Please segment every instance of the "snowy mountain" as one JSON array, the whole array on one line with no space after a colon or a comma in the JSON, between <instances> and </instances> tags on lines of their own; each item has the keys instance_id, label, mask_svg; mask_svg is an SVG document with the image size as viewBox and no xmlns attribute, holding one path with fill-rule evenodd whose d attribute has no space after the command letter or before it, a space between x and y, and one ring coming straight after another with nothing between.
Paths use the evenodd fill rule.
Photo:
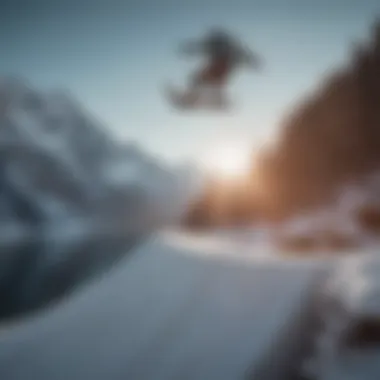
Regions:
<instances>
[{"instance_id":1,"label":"snowy mountain","mask_svg":"<svg viewBox=\"0 0 380 380\"><path fill-rule=\"evenodd\" d=\"M142 237L158 227L176 223L184 212L191 192L191 183L186 176L159 163L135 145L119 143L101 126L89 117L72 96L66 93L37 91L21 80L7 78L0 81L0 191L0 245L3 250L0 259L0 296L2 300L1 318L34 309L63 294L91 276L95 271L104 270L117 259L126 256L129 251Z\"/></svg>"},{"instance_id":2,"label":"snowy mountain","mask_svg":"<svg viewBox=\"0 0 380 380\"><path fill-rule=\"evenodd\" d=\"M132 144L120 144L95 121L91 119L77 102L70 95L61 92L43 93L33 89L21 80L5 78L0 83L0 122L3 126L0 133L0 148L3 156L2 165L2 181L5 193L2 199L5 208L23 208L23 213L27 213L29 222L33 224L39 223L50 224L73 218L101 221L105 226L110 224L136 229L145 228L144 222L151 218L150 207L157 206L162 210L169 207L178 213L178 207L183 203L182 196L177 193L181 188L182 178L178 180L176 173L169 171ZM155 214L153 224L167 222ZM2 218L10 218L2 213Z\"/></svg>"}]
</instances>

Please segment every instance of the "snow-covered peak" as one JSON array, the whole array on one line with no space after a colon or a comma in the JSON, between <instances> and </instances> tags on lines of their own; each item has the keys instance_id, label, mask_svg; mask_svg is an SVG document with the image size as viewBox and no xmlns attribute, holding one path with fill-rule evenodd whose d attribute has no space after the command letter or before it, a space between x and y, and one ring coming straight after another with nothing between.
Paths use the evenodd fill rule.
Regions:
<instances>
[{"instance_id":1,"label":"snow-covered peak","mask_svg":"<svg viewBox=\"0 0 380 380\"><path fill-rule=\"evenodd\" d=\"M176 204L178 185L176 175L147 155L135 143L123 144L117 141L107 129L91 118L79 103L68 93L60 91L37 91L21 79L13 78L2 78L0 82L0 122L2 126L0 133L0 150L3 156L2 165L2 179L8 192L15 194L32 208L37 219L47 224L67 218L79 217L91 220L97 219L122 217L130 223L138 221L142 213L151 212L145 208L153 204L175 208Z\"/></svg>"},{"instance_id":2,"label":"snow-covered peak","mask_svg":"<svg viewBox=\"0 0 380 380\"><path fill-rule=\"evenodd\" d=\"M33 308L58 296L63 292L75 286L94 272L105 269L109 263L126 254L132 245L155 229L178 221L185 209L188 190L184 191L184 182L181 176L145 153L137 145L121 143L110 134L109 130L90 117L80 104L67 92L39 91L17 78L0 79L0 242L2 249L0 275L0 292L3 302L3 316Z\"/></svg>"}]
</instances>

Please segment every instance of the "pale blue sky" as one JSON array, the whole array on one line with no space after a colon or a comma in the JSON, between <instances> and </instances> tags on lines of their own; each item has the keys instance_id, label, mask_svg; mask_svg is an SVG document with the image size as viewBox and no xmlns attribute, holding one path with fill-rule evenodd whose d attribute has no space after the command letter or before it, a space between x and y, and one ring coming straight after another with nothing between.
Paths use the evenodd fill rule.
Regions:
<instances>
[{"instance_id":1,"label":"pale blue sky","mask_svg":"<svg viewBox=\"0 0 380 380\"><path fill-rule=\"evenodd\" d=\"M242 139L256 147L275 134L279 120L295 101L313 88L326 71L342 63L348 56L352 41L367 38L369 25L380 12L380 1L364 0L326 0L318 1L296 0L230 0L186 0L86 1L11 0L0 2L0 73L22 75L39 87L67 87L88 109L123 139L136 141L149 151L175 161L199 156L216 141L231 138ZM199 113L179 113L172 110L162 95L161 88L167 82L183 84L197 61L187 62L176 54L175 50L181 41L199 36L212 25L224 25L241 37L245 42L264 57L267 66L261 74L239 73L230 90L238 107L231 115Z\"/></svg>"}]
</instances>

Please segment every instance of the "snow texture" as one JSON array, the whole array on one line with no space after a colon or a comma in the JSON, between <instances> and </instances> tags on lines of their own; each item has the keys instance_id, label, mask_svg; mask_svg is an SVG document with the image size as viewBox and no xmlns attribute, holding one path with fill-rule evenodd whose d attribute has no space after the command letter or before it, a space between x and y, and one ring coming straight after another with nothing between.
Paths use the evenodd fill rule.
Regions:
<instances>
[{"instance_id":1,"label":"snow texture","mask_svg":"<svg viewBox=\"0 0 380 380\"><path fill-rule=\"evenodd\" d=\"M371 335L376 334L380 331L380 258L376 252L360 254L338 260L331 274L321 290L321 297L318 310L318 314L321 321L321 329L315 335L314 352L305 364L305 371L314 378L324 380L365 379L378 379L380 375L379 361L380 357L380 341L373 341L366 347L354 342L359 338L365 341L374 337L363 335L364 329L369 320L372 328Z\"/></svg>"},{"instance_id":2,"label":"snow texture","mask_svg":"<svg viewBox=\"0 0 380 380\"><path fill-rule=\"evenodd\" d=\"M195 249L196 239L190 247L189 241L173 235L159 235L152 237L139 246L131 258L123 261L110 274L55 307L33 317L5 325L0 335L0 378L11 380L27 379L31 372L39 380L126 379L168 380L183 379L215 379L224 380L252 378L264 379L281 379L292 365L294 346L304 334L299 321L307 308L308 300L321 273L325 269L322 263L287 261L269 261L247 257L243 258L234 252L218 255L201 254Z\"/></svg>"}]
</instances>

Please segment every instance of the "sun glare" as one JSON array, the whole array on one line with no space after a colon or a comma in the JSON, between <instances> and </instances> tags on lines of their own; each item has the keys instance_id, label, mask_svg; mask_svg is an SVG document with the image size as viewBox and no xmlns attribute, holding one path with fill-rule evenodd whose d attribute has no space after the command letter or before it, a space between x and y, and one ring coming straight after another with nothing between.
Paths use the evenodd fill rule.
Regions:
<instances>
[{"instance_id":1,"label":"sun glare","mask_svg":"<svg viewBox=\"0 0 380 380\"><path fill-rule=\"evenodd\" d=\"M251 148L244 146L244 144L231 144L218 145L210 150L203 160L203 165L210 174L228 179L229 178L241 177L247 175L250 170L252 162L252 155Z\"/></svg>"}]
</instances>

